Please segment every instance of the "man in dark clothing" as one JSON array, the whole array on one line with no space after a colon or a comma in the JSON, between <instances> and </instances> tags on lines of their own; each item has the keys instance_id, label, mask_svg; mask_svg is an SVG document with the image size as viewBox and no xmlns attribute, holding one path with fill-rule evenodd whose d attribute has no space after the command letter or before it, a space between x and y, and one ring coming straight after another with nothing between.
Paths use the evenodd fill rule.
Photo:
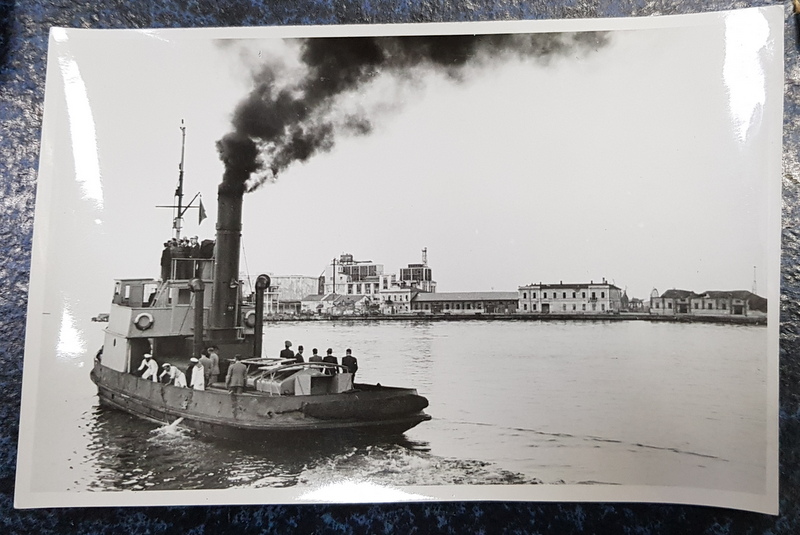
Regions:
<instances>
[{"instance_id":1,"label":"man in dark clothing","mask_svg":"<svg viewBox=\"0 0 800 535\"><path fill-rule=\"evenodd\" d=\"M334 364L338 364L338 360L332 353L332 348L328 348L326 356L323 358L323 362ZM338 369L334 368L326 368L325 373L331 375L338 373Z\"/></svg>"},{"instance_id":2,"label":"man in dark clothing","mask_svg":"<svg viewBox=\"0 0 800 535\"><path fill-rule=\"evenodd\" d=\"M304 363L305 361L303 355L303 351L304 349L302 345L300 345L296 354L295 355L295 361L298 363Z\"/></svg>"},{"instance_id":3,"label":"man in dark clothing","mask_svg":"<svg viewBox=\"0 0 800 535\"><path fill-rule=\"evenodd\" d=\"M164 250L162 251L160 263L161 269L161 280L165 282L168 278L169 280L172 255L171 250L170 242L164 242Z\"/></svg>"},{"instance_id":4,"label":"man in dark clothing","mask_svg":"<svg viewBox=\"0 0 800 535\"><path fill-rule=\"evenodd\" d=\"M247 370L246 365L240 362L241 356L237 354L234 358L234 362L228 368L226 380L226 385L230 392L236 394L241 394L246 383L246 372Z\"/></svg>"},{"instance_id":5,"label":"man in dark clothing","mask_svg":"<svg viewBox=\"0 0 800 535\"><path fill-rule=\"evenodd\" d=\"M285 349L282 350L279 355L280 359L289 359L294 360L295 358L294 352L290 348L292 344L291 341L286 340L285 343Z\"/></svg>"},{"instance_id":6,"label":"man in dark clothing","mask_svg":"<svg viewBox=\"0 0 800 535\"><path fill-rule=\"evenodd\" d=\"M321 362L323 361L322 357L318 355L318 349L313 347L312 352L312 356L309 358L309 362Z\"/></svg>"},{"instance_id":7,"label":"man in dark clothing","mask_svg":"<svg viewBox=\"0 0 800 535\"><path fill-rule=\"evenodd\" d=\"M349 348L346 351L346 355L342 359L342 365L346 367L348 371L352 374L353 382L355 382L355 375L358 368L358 363L356 358L352 356L352 352Z\"/></svg>"}]
</instances>

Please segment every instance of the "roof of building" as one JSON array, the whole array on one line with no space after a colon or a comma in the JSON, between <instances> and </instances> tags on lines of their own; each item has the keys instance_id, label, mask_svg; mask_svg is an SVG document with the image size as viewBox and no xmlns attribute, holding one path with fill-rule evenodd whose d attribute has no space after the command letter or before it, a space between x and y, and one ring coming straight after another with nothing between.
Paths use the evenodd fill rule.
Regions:
<instances>
[{"instance_id":1,"label":"roof of building","mask_svg":"<svg viewBox=\"0 0 800 535\"><path fill-rule=\"evenodd\" d=\"M530 288L533 287L543 289L564 289L583 288L596 287L600 286L617 289L621 289L613 284L606 281L596 282L591 281L588 283L583 282L581 283L563 283L551 284L533 283L524 286L520 286L520 289Z\"/></svg>"},{"instance_id":2,"label":"roof of building","mask_svg":"<svg viewBox=\"0 0 800 535\"><path fill-rule=\"evenodd\" d=\"M502 300L510 300L517 301L519 296L517 292L455 292L433 293L420 292L413 298L417 302L457 301L479 301Z\"/></svg>"},{"instance_id":3,"label":"roof of building","mask_svg":"<svg viewBox=\"0 0 800 535\"><path fill-rule=\"evenodd\" d=\"M736 290L732 291L706 291L700 296L715 299L737 299L747 301L748 305L751 310L756 310L764 312L767 312L767 299L751 292L746 290Z\"/></svg>"},{"instance_id":4,"label":"roof of building","mask_svg":"<svg viewBox=\"0 0 800 535\"><path fill-rule=\"evenodd\" d=\"M692 297L697 297L700 295L688 290L671 289L664 292L661 296L663 298L680 299L684 299Z\"/></svg>"}]
</instances>

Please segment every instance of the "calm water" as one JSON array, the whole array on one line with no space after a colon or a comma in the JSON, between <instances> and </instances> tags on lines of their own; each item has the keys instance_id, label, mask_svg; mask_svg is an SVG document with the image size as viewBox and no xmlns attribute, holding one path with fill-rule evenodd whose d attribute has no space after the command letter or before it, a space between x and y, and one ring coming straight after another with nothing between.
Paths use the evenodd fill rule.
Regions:
<instances>
[{"instance_id":1,"label":"calm water","mask_svg":"<svg viewBox=\"0 0 800 535\"><path fill-rule=\"evenodd\" d=\"M433 416L395 441L366 443L309 443L239 444L205 438L177 426L160 426L114 411L98 408L94 385L88 379L89 358L67 389L54 384L55 407L38 420L34 490L179 489L310 485L346 476L391 485L535 483L587 483L673 485L756 492L764 488L766 420L765 364L767 329L762 327L636 322L418 322L276 323L264 329L267 355L277 355L286 339L323 352L330 346L339 357L348 346L359 359L359 381L414 387L431 402L427 412Z\"/></svg>"}]
</instances>

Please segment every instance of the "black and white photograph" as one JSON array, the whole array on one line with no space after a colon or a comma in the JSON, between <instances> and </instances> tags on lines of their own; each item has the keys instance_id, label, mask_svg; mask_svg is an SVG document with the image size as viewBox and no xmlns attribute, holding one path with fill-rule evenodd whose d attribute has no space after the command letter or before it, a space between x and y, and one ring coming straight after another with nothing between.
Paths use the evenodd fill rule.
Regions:
<instances>
[{"instance_id":1,"label":"black and white photograph","mask_svg":"<svg viewBox=\"0 0 800 535\"><path fill-rule=\"evenodd\" d=\"M781 6L709 14L617 20L171 30L51 30L26 337L15 507L21 507L479 500L658 502L709 505L776 513L778 498L778 333L780 249L783 12Z\"/></svg>"}]
</instances>

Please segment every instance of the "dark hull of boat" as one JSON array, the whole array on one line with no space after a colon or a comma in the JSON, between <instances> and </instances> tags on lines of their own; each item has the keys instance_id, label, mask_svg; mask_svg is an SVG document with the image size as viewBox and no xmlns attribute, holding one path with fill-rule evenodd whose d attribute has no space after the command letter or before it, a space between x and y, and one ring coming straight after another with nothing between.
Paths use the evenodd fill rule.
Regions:
<instances>
[{"instance_id":1,"label":"dark hull of boat","mask_svg":"<svg viewBox=\"0 0 800 535\"><path fill-rule=\"evenodd\" d=\"M274 438L288 434L313 434L328 433L364 435L398 435L431 417L423 412L429 403L413 389L358 384L352 392L337 394L301 396L271 396L259 393L232 394L220 389L198 391L147 381L133 375L119 372L98 364L92 369L91 378L97 386L101 404L145 419L168 424L182 417L181 424L207 434L232 439Z\"/></svg>"}]
</instances>

